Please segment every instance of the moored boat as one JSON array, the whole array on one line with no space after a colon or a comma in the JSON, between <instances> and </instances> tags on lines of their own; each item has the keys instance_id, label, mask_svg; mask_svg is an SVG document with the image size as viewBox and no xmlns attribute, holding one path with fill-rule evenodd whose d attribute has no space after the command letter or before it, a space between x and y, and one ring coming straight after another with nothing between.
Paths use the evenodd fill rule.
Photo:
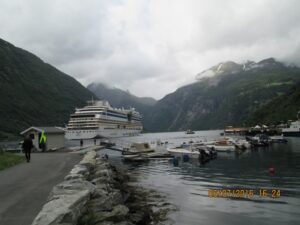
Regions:
<instances>
[{"instance_id":1,"label":"moored boat","mask_svg":"<svg viewBox=\"0 0 300 225\"><path fill-rule=\"evenodd\" d=\"M192 130L189 129L184 133L189 134L194 134L196 133Z\"/></svg>"},{"instance_id":2,"label":"moored boat","mask_svg":"<svg viewBox=\"0 0 300 225\"><path fill-rule=\"evenodd\" d=\"M128 158L141 155L141 154L153 152L155 151L154 149L150 147L149 143L144 142L142 143L132 143L129 148L124 148L122 153L125 159L126 157Z\"/></svg>"},{"instance_id":3,"label":"moored boat","mask_svg":"<svg viewBox=\"0 0 300 225\"><path fill-rule=\"evenodd\" d=\"M242 150L251 148L251 142L250 144L247 140L239 139L237 140L235 140L234 143L235 147Z\"/></svg>"},{"instance_id":4,"label":"moored boat","mask_svg":"<svg viewBox=\"0 0 300 225\"><path fill-rule=\"evenodd\" d=\"M123 151L123 155L135 155L145 153L150 153L156 151L149 145L150 144L145 142L143 143L132 143L130 147L128 148L124 148Z\"/></svg>"},{"instance_id":5,"label":"moored boat","mask_svg":"<svg viewBox=\"0 0 300 225\"><path fill-rule=\"evenodd\" d=\"M148 154L153 152L156 151L152 148L151 148L149 144L145 142L146 143L134 143L128 148L124 148L122 153L123 157L124 160L131 161L147 161L149 158Z\"/></svg>"},{"instance_id":6,"label":"moored boat","mask_svg":"<svg viewBox=\"0 0 300 225\"><path fill-rule=\"evenodd\" d=\"M191 158L198 159L200 154L199 150L198 149L188 148L190 149L182 148L170 148L172 149L168 149L166 150L170 153L169 154L175 157L179 157L183 158L186 155L190 157Z\"/></svg>"},{"instance_id":7,"label":"moored boat","mask_svg":"<svg viewBox=\"0 0 300 225\"><path fill-rule=\"evenodd\" d=\"M236 150L235 146L233 145L224 145L217 144L213 145L207 145L207 147L208 147L219 152L231 152Z\"/></svg>"},{"instance_id":8,"label":"moored boat","mask_svg":"<svg viewBox=\"0 0 300 225\"><path fill-rule=\"evenodd\" d=\"M287 139L286 139L282 136L271 136L270 139L272 143L287 143L288 142Z\"/></svg>"},{"instance_id":9,"label":"moored boat","mask_svg":"<svg viewBox=\"0 0 300 225\"><path fill-rule=\"evenodd\" d=\"M205 145L209 148L215 150L219 152L228 152L235 151L236 147L235 147L233 139L229 138L226 138L216 141L212 144Z\"/></svg>"},{"instance_id":10,"label":"moored boat","mask_svg":"<svg viewBox=\"0 0 300 225\"><path fill-rule=\"evenodd\" d=\"M272 142L271 141L268 135L264 134L258 134L253 137L246 136L246 140L252 145L250 146L257 147L265 147L270 146L268 145Z\"/></svg>"},{"instance_id":11,"label":"moored boat","mask_svg":"<svg viewBox=\"0 0 300 225\"><path fill-rule=\"evenodd\" d=\"M289 136L300 137L300 110L297 115L297 121L292 122L288 128L283 128L282 130L282 134L285 136Z\"/></svg>"},{"instance_id":12,"label":"moored boat","mask_svg":"<svg viewBox=\"0 0 300 225\"><path fill-rule=\"evenodd\" d=\"M174 159L182 159L183 161L187 161L190 159L198 159L201 164L203 164L217 157L217 152L205 146L197 147L192 145L188 148L172 148L167 150L170 155L174 157Z\"/></svg>"}]
</instances>

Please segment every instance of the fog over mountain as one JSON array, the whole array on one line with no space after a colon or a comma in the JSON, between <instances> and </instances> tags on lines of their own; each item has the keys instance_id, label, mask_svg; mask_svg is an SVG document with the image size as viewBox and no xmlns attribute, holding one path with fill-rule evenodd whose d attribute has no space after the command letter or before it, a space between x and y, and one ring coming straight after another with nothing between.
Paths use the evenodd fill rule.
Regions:
<instances>
[{"instance_id":1,"label":"fog over mountain","mask_svg":"<svg viewBox=\"0 0 300 225\"><path fill-rule=\"evenodd\" d=\"M231 61L242 63L248 60L257 61L270 57L289 63L300 64L299 52L300 48L300 2L296 0L281 1L277 0L257 0L249 1L229 0L225 1L219 0L206 1L192 0L187 1L175 0L171 3L166 0L139 0L119 1L97 0L84 1L76 0L30 0L26 1L12 0L1 0L0 5L0 37L14 44L38 55L45 61L55 66L66 73L71 75L85 85L92 83L105 83L118 88L128 90L138 96L150 96L159 99L183 85L193 82L196 74L220 62Z\"/></svg>"}]
</instances>

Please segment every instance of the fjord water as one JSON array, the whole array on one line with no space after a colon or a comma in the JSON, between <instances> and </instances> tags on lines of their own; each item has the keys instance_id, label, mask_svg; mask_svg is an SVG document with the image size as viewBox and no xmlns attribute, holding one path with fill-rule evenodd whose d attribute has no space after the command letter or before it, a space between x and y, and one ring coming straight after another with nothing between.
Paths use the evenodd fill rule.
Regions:
<instances>
[{"instance_id":1,"label":"fjord water","mask_svg":"<svg viewBox=\"0 0 300 225\"><path fill-rule=\"evenodd\" d=\"M157 191L162 193L167 197L167 201L176 206L177 210L169 214L169 220L164 224L181 224L190 225L203 224L207 225L224 224L299 224L300 218L300 138L288 138L288 143L284 144L274 144L270 147L247 151L242 154L228 153L219 154L217 159L211 161L204 165L199 164L197 161L192 163L180 163L179 166L173 166L172 161L168 160L152 160L146 163L136 164L126 164L132 174L137 175L137 185L143 186ZM169 146L176 145L179 143L185 142L219 138L220 131L199 131L192 135L187 135L182 132L145 134L136 137L126 138L121 138L116 142L134 142L143 141L151 142L159 140L164 141L168 141ZM256 191L253 198L212 198L208 196L208 189L248 189ZM271 189L280 189L280 198L271 198ZM268 197L259 197L259 190L268 190ZM111 160L120 163L120 157L110 157ZM269 173L269 167L275 168L275 173Z\"/></svg>"}]
</instances>

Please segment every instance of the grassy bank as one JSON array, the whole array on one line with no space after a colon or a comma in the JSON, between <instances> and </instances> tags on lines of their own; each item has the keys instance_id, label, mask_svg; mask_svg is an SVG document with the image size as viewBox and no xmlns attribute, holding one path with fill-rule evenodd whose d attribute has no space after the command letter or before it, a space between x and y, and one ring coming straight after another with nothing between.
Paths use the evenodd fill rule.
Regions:
<instances>
[{"instance_id":1,"label":"grassy bank","mask_svg":"<svg viewBox=\"0 0 300 225\"><path fill-rule=\"evenodd\" d=\"M15 165L20 163L24 161L25 160L24 156L18 155L12 153L8 153L4 152L0 149L0 170L2 170Z\"/></svg>"}]
</instances>

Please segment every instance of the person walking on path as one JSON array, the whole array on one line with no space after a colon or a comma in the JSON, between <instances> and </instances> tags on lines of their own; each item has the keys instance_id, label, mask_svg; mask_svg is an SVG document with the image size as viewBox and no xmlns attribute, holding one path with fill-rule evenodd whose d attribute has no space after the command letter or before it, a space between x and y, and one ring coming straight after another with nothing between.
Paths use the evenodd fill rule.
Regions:
<instances>
[{"instance_id":1,"label":"person walking on path","mask_svg":"<svg viewBox=\"0 0 300 225\"><path fill-rule=\"evenodd\" d=\"M33 148L33 144L32 140L30 136L26 136L24 139L22 146L23 150L24 151L27 162L30 162L31 156L30 157L32 146Z\"/></svg>"}]
</instances>

